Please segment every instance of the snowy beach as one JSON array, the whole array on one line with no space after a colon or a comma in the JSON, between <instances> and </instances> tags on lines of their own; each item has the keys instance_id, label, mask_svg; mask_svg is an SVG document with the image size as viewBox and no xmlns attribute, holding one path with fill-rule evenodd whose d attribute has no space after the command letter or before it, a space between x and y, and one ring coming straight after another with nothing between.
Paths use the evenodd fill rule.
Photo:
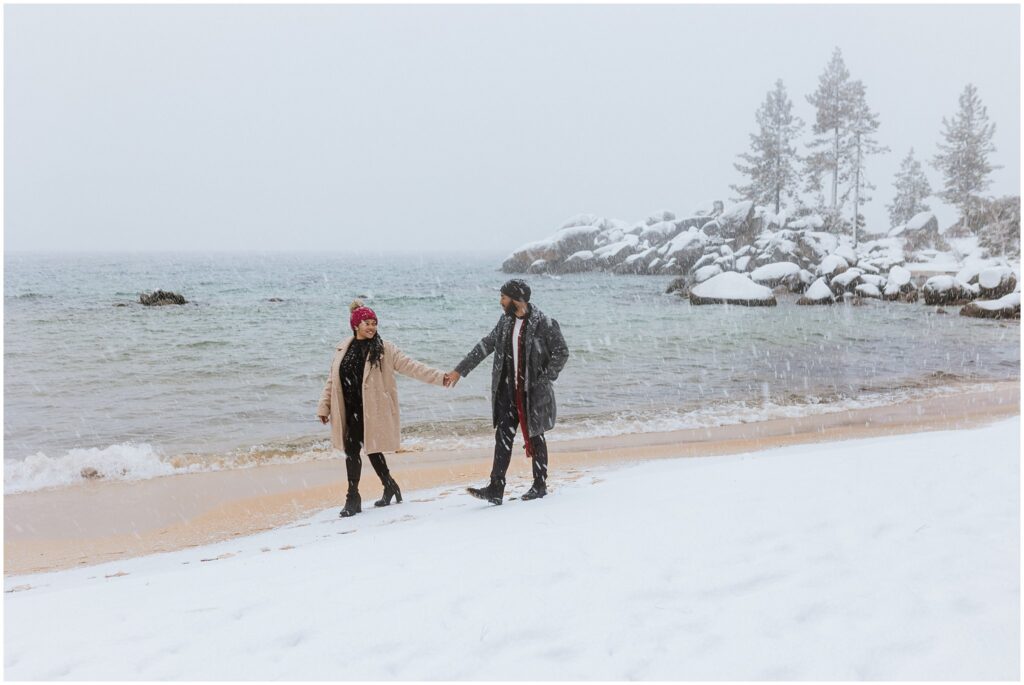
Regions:
<instances>
[{"instance_id":1,"label":"snowy beach","mask_svg":"<svg viewBox=\"0 0 1024 685\"><path fill-rule=\"evenodd\" d=\"M339 458L176 475L136 481L93 481L82 485L5 495L5 576L51 571L202 545L268 530L337 505L343 500L344 464ZM970 427L997 417L1019 415L1019 382L953 387L927 398L860 408L826 407L830 412L807 415L800 413L768 420L732 422L692 429L572 439L562 437L560 430L552 434L553 474L565 474L568 469L584 470L600 465L685 456L714 456L806 443L933 430ZM492 447L468 449L409 451L393 455L390 460L401 484L408 490L463 485L485 479L490 467ZM511 476L518 479L529 474L529 462L517 455L512 462ZM364 497L377 499L380 483L371 476L360 484Z\"/></svg>"},{"instance_id":2,"label":"snowy beach","mask_svg":"<svg viewBox=\"0 0 1024 685\"><path fill-rule=\"evenodd\" d=\"M405 503L342 521L333 507L279 529L207 546L53 573L5 578L5 677L12 679L1002 679L1019 677L1019 417L973 428L798 445L702 459L673 459L563 471L552 478L553 495L541 501L485 505L453 486L410 492Z\"/></svg>"}]
</instances>

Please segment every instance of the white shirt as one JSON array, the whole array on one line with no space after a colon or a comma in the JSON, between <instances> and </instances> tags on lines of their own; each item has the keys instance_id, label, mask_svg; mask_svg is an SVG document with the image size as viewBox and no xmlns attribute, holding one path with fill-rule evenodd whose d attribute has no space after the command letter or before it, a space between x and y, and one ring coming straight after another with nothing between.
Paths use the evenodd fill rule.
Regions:
<instances>
[{"instance_id":1,"label":"white shirt","mask_svg":"<svg viewBox=\"0 0 1024 685\"><path fill-rule=\"evenodd\" d=\"M513 333L512 343L513 347L514 377L514 383L516 388L518 388L518 380L519 376L518 372L520 360L519 359L519 344L518 346L519 337L524 321L522 318L516 318Z\"/></svg>"}]
</instances>

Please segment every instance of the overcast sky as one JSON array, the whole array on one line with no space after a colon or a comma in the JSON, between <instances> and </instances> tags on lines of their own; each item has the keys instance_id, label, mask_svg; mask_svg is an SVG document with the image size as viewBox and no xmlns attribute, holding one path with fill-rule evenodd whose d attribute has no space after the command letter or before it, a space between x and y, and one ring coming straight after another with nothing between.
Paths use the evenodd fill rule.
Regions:
<instances>
[{"instance_id":1,"label":"overcast sky","mask_svg":"<svg viewBox=\"0 0 1024 685\"><path fill-rule=\"evenodd\" d=\"M879 140L893 151L869 161L868 176L879 187L865 212L870 226L886 225L893 173L910 147L927 160L935 154L943 116L952 116L965 83L974 83L996 126L992 195L1019 193L1019 8L1015 6L716 6L5 6L5 248L9 250L509 250L550 235L571 215L586 212L633 222L663 208L684 216L706 201L730 198L737 154L747 149L756 111L776 79L782 77L809 136L814 114L806 99L837 45L853 77L866 83L869 105L880 114ZM956 216L932 200L944 224ZM934 190L942 184L937 171L926 168Z\"/></svg>"}]
</instances>

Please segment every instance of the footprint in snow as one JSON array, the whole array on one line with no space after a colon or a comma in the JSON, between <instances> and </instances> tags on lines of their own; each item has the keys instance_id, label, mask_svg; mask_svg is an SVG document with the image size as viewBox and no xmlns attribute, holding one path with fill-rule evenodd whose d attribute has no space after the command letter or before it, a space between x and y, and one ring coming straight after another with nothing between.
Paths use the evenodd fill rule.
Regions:
<instances>
[{"instance_id":1,"label":"footprint in snow","mask_svg":"<svg viewBox=\"0 0 1024 685\"><path fill-rule=\"evenodd\" d=\"M203 559L199 560L202 562L206 562L220 560L230 558L236 555L235 553L227 552L216 557Z\"/></svg>"}]
</instances>

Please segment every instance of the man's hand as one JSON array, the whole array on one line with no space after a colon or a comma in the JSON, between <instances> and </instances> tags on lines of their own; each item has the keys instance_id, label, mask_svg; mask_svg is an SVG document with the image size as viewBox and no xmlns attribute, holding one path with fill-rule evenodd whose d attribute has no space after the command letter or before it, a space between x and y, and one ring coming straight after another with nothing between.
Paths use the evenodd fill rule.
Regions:
<instances>
[{"instance_id":1,"label":"man's hand","mask_svg":"<svg viewBox=\"0 0 1024 685\"><path fill-rule=\"evenodd\" d=\"M330 417L328 416L319 416L318 418L321 420L322 424L326 424L330 421Z\"/></svg>"},{"instance_id":2,"label":"man's hand","mask_svg":"<svg viewBox=\"0 0 1024 685\"><path fill-rule=\"evenodd\" d=\"M454 370L444 374L444 387L451 388L455 386L461 377L461 374Z\"/></svg>"}]
</instances>

